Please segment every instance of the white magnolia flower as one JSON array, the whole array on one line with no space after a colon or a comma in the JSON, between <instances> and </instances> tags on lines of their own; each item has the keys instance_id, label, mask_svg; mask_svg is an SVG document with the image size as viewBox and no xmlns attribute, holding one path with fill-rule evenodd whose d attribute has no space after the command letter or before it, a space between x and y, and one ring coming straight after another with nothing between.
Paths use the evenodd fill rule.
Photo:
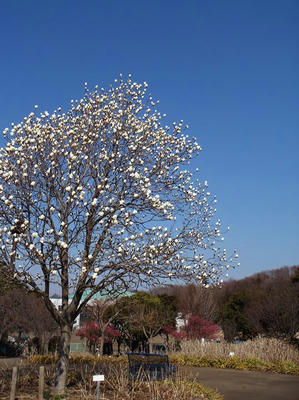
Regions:
<instances>
[{"instance_id":1,"label":"white magnolia flower","mask_svg":"<svg viewBox=\"0 0 299 400\"><path fill-rule=\"evenodd\" d=\"M68 240L72 249L69 253L69 281L75 287L77 282L71 279L82 279L82 284L90 285L90 277L97 278L99 270L90 271L89 267L93 262L92 254L83 257L84 248L91 254L96 248L106 265L119 264L114 271L116 282L119 277L125 281L133 270L138 278L137 271L132 265L144 265L143 274L159 278L164 264L167 268L163 277L168 278L181 274L189 277L193 273L203 282L205 277L220 282L217 276L229 261L218 245L223 241L219 223L214 218L216 198L209 192L207 180L200 184L185 167L194 155L199 153L201 147L184 133L186 125L182 120L172 125L172 129L163 123L163 114L155 110L157 103L146 92L146 84L137 84L129 78L126 82L122 78L115 86L105 90L86 91L84 98L78 101L72 101L70 110L63 114L60 107L51 115L46 111L38 116L32 113L20 124L12 126L4 132L11 134L0 154L0 191L2 214L0 235L2 240L1 247L8 255L14 251L13 245L17 244L16 257L24 253L24 247L33 250L26 262L26 276L30 276L30 267L36 275L35 265L47 256L59 265L62 249L68 249ZM11 233L25 217L22 213L30 216L30 222L22 224L21 235ZM26 192L28 203L21 206L19 194ZM127 265L119 262L127 255ZM15 218L13 226L4 226ZM211 262L213 252L216 260ZM54 241L56 247L49 246ZM39 240L35 248L33 243Z\"/></svg>"},{"instance_id":2,"label":"white magnolia flower","mask_svg":"<svg viewBox=\"0 0 299 400\"><path fill-rule=\"evenodd\" d=\"M63 241L59 241L58 240L57 245L65 249L68 248L68 244Z\"/></svg>"}]
</instances>

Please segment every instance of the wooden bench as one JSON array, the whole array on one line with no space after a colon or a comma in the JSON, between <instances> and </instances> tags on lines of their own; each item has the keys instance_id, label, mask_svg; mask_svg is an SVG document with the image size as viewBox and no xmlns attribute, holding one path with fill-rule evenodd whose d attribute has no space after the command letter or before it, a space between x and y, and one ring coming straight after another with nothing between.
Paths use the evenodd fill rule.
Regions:
<instances>
[{"instance_id":1,"label":"wooden bench","mask_svg":"<svg viewBox=\"0 0 299 400\"><path fill-rule=\"evenodd\" d=\"M146 380L163 380L172 376L177 372L177 367L169 364L168 355L164 354L135 353L127 353L128 357L129 367L129 380L135 379Z\"/></svg>"}]
</instances>

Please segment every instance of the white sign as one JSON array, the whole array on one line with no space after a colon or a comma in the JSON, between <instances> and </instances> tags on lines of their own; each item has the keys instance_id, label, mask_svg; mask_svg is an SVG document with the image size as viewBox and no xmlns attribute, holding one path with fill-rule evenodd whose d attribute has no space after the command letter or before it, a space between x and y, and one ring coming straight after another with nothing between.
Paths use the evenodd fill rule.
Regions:
<instances>
[{"instance_id":1,"label":"white sign","mask_svg":"<svg viewBox=\"0 0 299 400\"><path fill-rule=\"evenodd\" d=\"M95 382L99 382L104 381L104 375L94 375L93 377L93 381Z\"/></svg>"}]
</instances>

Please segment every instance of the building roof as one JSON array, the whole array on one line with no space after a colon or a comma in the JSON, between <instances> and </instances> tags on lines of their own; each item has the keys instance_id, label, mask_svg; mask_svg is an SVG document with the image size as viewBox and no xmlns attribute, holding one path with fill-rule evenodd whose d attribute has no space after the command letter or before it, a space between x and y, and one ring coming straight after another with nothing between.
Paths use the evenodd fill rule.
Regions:
<instances>
[{"instance_id":1,"label":"building roof","mask_svg":"<svg viewBox=\"0 0 299 400\"><path fill-rule=\"evenodd\" d=\"M91 300L96 300L105 299L110 297L112 299L123 296L130 296L134 294L135 293L130 292L122 293L120 292L113 295L113 296L108 293L110 292L97 292L96 294L92 296ZM83 300L89 295L91 291L89 290L87 290L83 293L81 301L82 300ZM61 299L61 296L60 296L55 293L55 294L51 296L51 299ZM70 295L69 298L71 300L73 299L74 295Z\"/></svg>"}]
</instances>

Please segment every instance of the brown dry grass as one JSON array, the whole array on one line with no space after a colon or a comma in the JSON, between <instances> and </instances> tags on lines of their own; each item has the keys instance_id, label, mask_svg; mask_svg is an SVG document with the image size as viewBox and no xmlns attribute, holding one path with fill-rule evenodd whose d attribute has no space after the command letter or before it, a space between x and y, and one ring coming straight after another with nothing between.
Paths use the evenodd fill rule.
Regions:
<instances>
[{"instance_id":1,"label":"brown dry grass","mask_svg":"<svg viewBox=\"0 0 299 400\"><path fill-rule=\"evenodd\" d=\"M203 345L200 340L188 341L182 341L181 346L181 352L176 354L184 354L191 355L195 357L229 357L230 352L233 352L235 357L240 359L251 358L259 359L263 361L275 363L284 362L299 363L299 351L297 348L282 340L271 338L258 338L260 339L250 340L236 344L224 342L219 343L213 342L205 342Z\"/></svg>"},{"instance_id":2,"label":"brown dry grass","mask_svg":"<svg viewBox=\"0 0 299 400\"><path fill-rule=\"evenodd\" d=\"M135 381L129 383L127 365L108 365L105 372L105 382L100 384L101 394L100 399L113 400L216 400L223 400L222 396L210 389L204 387L195 381L187 382L184 378L178 376L175 380L157 381ZM68 381L67 400L88 400L95 399L96 385L92 380L92 375L90 375L91 370L85 370L86 366L78 365L70 371ZM18 400L37 400L38 384L38 366L27 365L26 367L20 368L17 393ZM11 374L11 370L5 370L0 375L0 400L9 400L9 389ZM45 367L45 378L47 386L47 392L50 393L50 385L53 379L53 366L49 365ZM48 399L55 399L48 394ZM102 373L102 370L97 372Z\"/></svg>"}]
</instances>

